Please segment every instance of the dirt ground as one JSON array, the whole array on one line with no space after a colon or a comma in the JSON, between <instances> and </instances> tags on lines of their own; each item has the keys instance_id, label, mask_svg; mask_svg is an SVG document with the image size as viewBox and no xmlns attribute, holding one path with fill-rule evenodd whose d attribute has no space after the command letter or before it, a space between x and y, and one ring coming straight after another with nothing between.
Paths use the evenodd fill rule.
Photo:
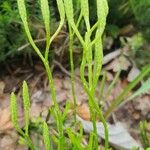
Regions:
<instances>
[{"instance_id":1,"label":"dirt ground","mask_svg":"<svg viewBox=\"0 0 150 150\"><path fill-rule=\"evenodd\" d=\"M21 128L24 125L22 101L21 96L21 91L22 81L26 80L29 86L30 93L31 99L31 103L30 118L36 118L42 114L44 118L49 106L53 104L51 98L48 85L48 80L42 64L38 61L33 62L33 64L27 64L28 61L24 60L17 60L9 64L2 64L0 74L0 150L27 150L26 146L20 146L18 143L18 135L13 127L11 120L10 109L10 94L13 90L17 94L18 102L19 121ZM140 142L139 129L139 122L146 119L148 122L148 129L150 133L150 94L145 94L132 101L125 104L119 108L113 113L113 117L110 117L108 120L112 123L120 122L124 124L128 131L136 141ZM61 68L59 65L55 65L53 74L56 91L58 101L60 106L64 106L67 101L71 101L72 97L71 92L71 83L69 73L65 68ZM75 92L78 106L77 111L78 116L85 120L90 120L89 112L87 105L87 96L85 92L82 87L82 85L79 80L79 71L78 67L75 71L76 76L75 87ZM109 104L114 98L128 83L127 77L120 77L117 82L110 95L108 99ZM112 80L114 73L107 68L111 66L107 66L106 70L107 72L108 79L105 86L106 91L108 86ZM97 87L97 96L99 91Z\"/></svg>"}]
</instances>

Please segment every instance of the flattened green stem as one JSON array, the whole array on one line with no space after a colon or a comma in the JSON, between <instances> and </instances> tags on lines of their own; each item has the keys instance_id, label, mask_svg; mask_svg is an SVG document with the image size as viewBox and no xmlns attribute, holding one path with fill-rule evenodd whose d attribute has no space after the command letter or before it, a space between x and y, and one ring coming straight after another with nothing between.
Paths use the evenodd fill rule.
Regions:
<instances>
[{"instance_id":1,"label":"flattened green stem","mask_svg":"<svg viewBox=\"0 0 150 150\"><path fill-rule=\"evenodd\" d=\"M81 0L81 6L82 14L84 18L87 30L88 32L90 30L90 26L89 15L89 4L88 0Z\"/></svg>"},{"instance_id":2,"label":"flattened green stem","mask_svg":"<svg viewBox=\"0 0 150 150\"><path fill-rule=\"evenodd\" d=\"M103 93L106 80L106 72L104 72L103 75L102 80L100 85L99 96L99 100L101 100L103 96Z\"/></svg>"},{"instance_id":3,"label":"flattened green stem","mask_svg":"<svg viewBox=\"0 0 150 150\"><path fill-rule=\"evenodd\" d=\"M144 68L140 74L128 85L118 97L114 100L113 101L110 106L105 113L105 115L103 116L108 117L110 115L113 110L117 108L117 106L121 104L124 100L124 99L127 95L129 92L130 91L143 79L146 75L150 73L150 65L148 65L145 67Z\"/></svg>"},{"instance_id":4,"label":"flattened green stem","mask_svg":"<svg viewBox=\"0 0 150 150\"><path fill-rule=\"evenodd\" d=\"M92 80L92 48L89 43L91 42L90 37L90 36L89 32L86 32L85 37L85 48L82 50L85 51L86 56L86 60L88 64L88 75L89 89L92 90L93 81Z\"/></svg>"},{"instance_id":5,"label":"flattened green stem","mask_svg":"<svg viewBox=\"0 0 150 150\"><path fill-rule=\"evenodd\" d=\"M49 49L50 43L49 45L50 37L50 13L49 9L48 0L40 0L42 15L45 27L46 33L46 44L45 57L46 61L48 58Z\"/></svg>"},{"instance_id":6,"label":"flattened green stem","mask_svg":"<svg viewBox=\"0 0 150 150\"><path fill-rule=\"evenodd\" d=\"M71 73L71 81L72 91L72 95L74 103L74 119L76 123L76 104L77 106L76 101L75 91L74 87L75 87L74 83L75 79L74 70L73 55L73 34L71 26L68 24L69 26L69 36L70 40L69 41L69 45L70 59Z\"/></svg>"},{"instance_id":7,"label":"flattened green stem","mask_svg":"<svg viewBox=\"0 0 150 150\"><path fill-rule=\"evenodd\" d=\"M23 84L23 98L24 110L25 124L25 133L28 137L29 120L29 114L30 104L30 100L29 96L28 87L26 81L24 81Z\"/></svg>"},{"instance_id":8,"label":"flattened green stem","mask_svg":"<svg viewBox=\"0 0 150 150\"><path fill-rule=\"evenodd\" d=\"M108 134L108 129L107 124L103 115L102 110L101 110L96 102L96 101L93 96L92 94L91 96L91 92L90 92L86 83L86 81L84 77L84 71L85 61L83 61L84 59L83 57L82 63L80 69L80 74L82 83L85 90L89 97L90 102L92 106L92 109L96 109L95 110L97 113L104 126L105 134L105 149L108 150L109 145L108 142L109 135Z\"/></svg>"},{"instance_id":9,"label":"flattened green stem","mask_svg":"<svg viewBox=\"0 0 150 150\"><path fill-rule=\"evenodd\" d=\"M95 92L97 84L100 74L102 66L103 54L102 41L100 35L98 34L98 30L97 30L95 39L100 39L95 43L95 47L94 62L93 77L93 87L92 91L94 95L95 93Z\"/></svg>"},{"instance_id":10,"label":"flattened green stem","mask_svg":"<svg viewBox=\"0 0 150 150\"><path fill-rule=\"evenodd\" d=\"M78 30L76 24L75 26L73 11L73 5L72 0L64 0L65 11L66 13L67 19L69 23L73 29L74 32L80 41L82 45L84 45L84 41L79 31Z\"/></svg>"},{"instance_id":11,"label":"flattened green stem","mask_svg":"<svg viewBox=\"0 0 150 150\"><path fill-rule=\"evenodd\" d=\"M59 25L57 29L50 39L48 45L48 49L49 49L52 42L57 36L61 30L64 24L65 18L65 14L64 5L62 0L57 0L57 6L59 11L60 17L60 21ZM48 60L48 52L46 56L45 54L45 59Z\"/></svg>"}]
</instances>

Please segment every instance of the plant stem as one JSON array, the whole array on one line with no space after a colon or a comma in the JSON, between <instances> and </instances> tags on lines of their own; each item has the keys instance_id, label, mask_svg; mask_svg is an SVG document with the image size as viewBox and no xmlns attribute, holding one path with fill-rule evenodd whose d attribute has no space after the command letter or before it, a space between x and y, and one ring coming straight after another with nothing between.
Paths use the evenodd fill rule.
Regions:
<instances>
[{"instance_id":1,"label":"plant stem","mask_svg":"<svg viewBox=\"0 0 150 150\"><path fill-rule=\"evenodd\" d=\"M70 25L68 22L69 28L69 36L70 40L69 41L69 45L70 59L71 73L71 82L72 90L71 88L72 92L72 96L74 103L74 120L76 123L76 104L77 106L76 101L75 91L74 86L75 88L74 82L75 78L74 74L74 70L73 55L73 33Z\"/></svg>"},{"instance_id":2,"label":"plant stem","mask_svg":"<svg viewBox=\"0 0 150 150\"><path fill-rule=\"evenodd\" d=\"M98 99L99 97L99 102L103 97L103 93L106 80L106 72L104 72L103 75L100 87L99 94Z\"/></svg>"}]
</instances>

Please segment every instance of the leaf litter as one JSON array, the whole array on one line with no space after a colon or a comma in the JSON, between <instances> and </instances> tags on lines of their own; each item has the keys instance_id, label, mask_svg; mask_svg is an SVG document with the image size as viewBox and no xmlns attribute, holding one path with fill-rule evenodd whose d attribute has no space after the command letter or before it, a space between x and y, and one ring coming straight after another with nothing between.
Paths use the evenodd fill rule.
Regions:
<instances>
[{"instance_id":1,"label":"leaf litter","mask_svg":"<svg viewBox=\"0 0 150 150\"><path fill-rule=\"evenodd\" d=\"M15 90L19 87L18 83L22 82L26 78L29 84L31 93L30 92L31 98L31 108L30 110L31 118L38 117L42 112L44 115L48 107L54 103L52 103L46 76L42 67L38 62L33 72L29 67L28 76L24 75L22 76L19 71L15 71L14 75L9 78L10 75L8 74L0 80L0 142L1 148L8 150L11 149L13 150L26 149L26 147L17 145L18 136L14 130L10 117L9 102L9 94L10 90ZM115 113L117 120L113 125L109 124L109 127L114 130L114 137L118 136L120 141L126 138L122 138L123 134L131 140L128 142L132 143L132 142L137 144L139 140L138 134L135 132L135 140L130 134L129 130L131 127L135 130L137 130L137 125L142 118L146 117L146 119L149 112L150 97L148 94L137 98L133 102L129 102L124 106L120 108ZM91 130L93 129L85 124L91 125L90 119L90 115L87 103L87 96L84 91L79 81L76 79L75 86L75 92L77 100L77 113L80 119L79 119L82 123L85 131L87 130ZM71 85L70 78L66 75L60 72L55 72L54 77L54 81L56 85L56 91L58 100L60 105L61 105L68 101L72 99L71 92ZM114 97L118 94L118 91L121 91L123 87L130 81L123 82L122 80L118 80L109 97L108 96L108 101L112 101ZM23 126L23 119L22 100L19 98L19 108L18 106L19 112L19 121L21 126ZM123 142L119 146L118 142L116 143L110 135L110 142L116 149L125 148L123 143L129 140ZM107 71L108 78L105 87L106 92L107 90L107 84L113 79L113 75L111 71ZM97 122L98 132L100 129L102 133L104 131L99 126L100 122ZM107 70L113 70L114 72L117 71L113 69L113 65ZM17 97L21 97L20 90L19 88ZM112 59L119 63L118 60L116 61L114 56ZM119 50L115 55L119 56ZM98 135L102 138L104 138L103 135ZM123 128L125 123L127 128ZM125 70L129 67L128 63ZM8 139L8 143L4 142ZM10 87L7 85L12 84ZM126 61L123 57L123 61ZM17 77L19 73L19 78ZM15 81L17 84L14 84ZM13 82L10 80L14 80ZM78 76L78 70L77 73ZM98 95L98 89L97 92ZM130 144L127 145L130 146Z\"/></svg>"}]
</instances>

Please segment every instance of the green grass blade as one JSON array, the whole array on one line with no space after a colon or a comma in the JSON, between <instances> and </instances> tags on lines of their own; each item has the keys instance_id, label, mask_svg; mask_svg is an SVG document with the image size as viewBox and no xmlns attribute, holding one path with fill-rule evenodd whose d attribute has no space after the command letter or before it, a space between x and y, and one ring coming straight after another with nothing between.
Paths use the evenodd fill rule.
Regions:
<instances>
[{"instance_id":1,"label":"green grass blade","mask_svg":"<svg viewBox=\"0 0 150 150\"><path fill-rule=\"evenodd\" d=\"M139 96L144 93L150 90L150 77L148 80L144 82L140 88L132 95L126 100L131 100L136 97Z\"/></svg>"},{"instance_id":2,"label":"green grass blade","mask_svg":"<svg viewBox=\"0 0 150 150\"><path fill-rule=\"evenodd\" d=\"M43 122L43 137L45 148L45 150L50 150L51 147L50 144L51 146L50 142L49 131L48 126L46 122Z\"/></svg>"},{"instance_id":3,"label":"green grass blade","mask_svg":"<svg viewBox=\"0 0 150 150\"><path fill-rule=\"evenodd\" d=\"M113 80L109 86L106 94L106 97L105 97L107 101L107 97L110 95L111 91L113 88L118 79L121 72L121 68L115 75L114 79Z\"/></svg>"},{"instance_id":4,"label":"green grass blade","mask_svg":"<svg viewBox=\"0 0 150 150\"><path fill-rule=\"evenodd\" d=\"M28 88L26 81L24 81L23 84L23 91L22 89L23 94L23 98L24 110L25 124L25 134L28 135L29 121L29 116L30 102Z\"/></svg>"},{"instance_id":5,"label":"green grass blade","mask_svg":"<svg viewBox=\"0 0 150 150\"><path fill-rule=\"evenodd\" d=\"M143 79L146 75L150 73L150 65L146 65L148 66L144 67L140 74L128 85L118 97L114 100L113 101L112 103L105 113L105 117L108 117L113 110L117 108L117 106L121 104L124 100L124 99L127 95L129 92L130 91Z\"/></svg>"}]
</instances>

